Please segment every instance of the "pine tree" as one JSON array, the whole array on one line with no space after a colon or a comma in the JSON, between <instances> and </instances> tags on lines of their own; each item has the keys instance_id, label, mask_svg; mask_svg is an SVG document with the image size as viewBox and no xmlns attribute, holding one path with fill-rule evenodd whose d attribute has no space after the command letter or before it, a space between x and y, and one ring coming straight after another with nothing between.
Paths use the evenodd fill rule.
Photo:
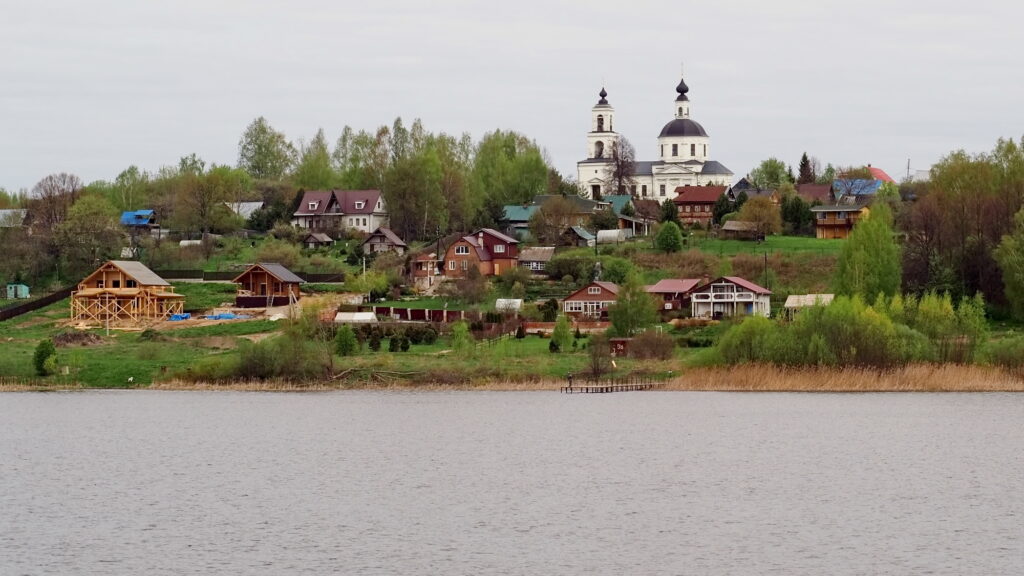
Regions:
<instances>
[{"instance_id":1,"label":"pine tree","mask_svg":"<svg viewBox=\"0 0 1024 576\"><path fill-rule=\"evenodd\" d=\"M336 353L341 356L349 356L353 355L357 352L359 344L355 334L351 327L347 324L338 329L335 340Z\"/></svg>"},{"instance_id":2,"label":"pine tree","mask_svg":"<svg viewBox=\"0 0 1024 576\"><path fill-rule=\"evenodd\" d=\"M802 155L799 165L799 173L796 184L804 184L813 183L817 180L817 176L814 172L814 169L805 151Z\"/></svg>"}]
</instances>

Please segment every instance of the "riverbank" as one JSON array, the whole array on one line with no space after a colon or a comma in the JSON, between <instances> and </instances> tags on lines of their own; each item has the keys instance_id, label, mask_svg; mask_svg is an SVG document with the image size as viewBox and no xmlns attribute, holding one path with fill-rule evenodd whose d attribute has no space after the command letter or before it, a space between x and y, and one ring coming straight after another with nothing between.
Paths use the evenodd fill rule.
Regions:
<instances>
[{"instance_id":1,"label":"riverbank","mask_svg":"<svg viewBox=\"0 0 1024 576\"><path fill-rule=\"evenodd\" d=\"M770 366L747 365L729 368L705 368L689 370L674 378L663 380L657 389L666 391L852 393L891 392L1024 392L1024 377L993 367L954 365L914 365L887 371L855 369L795 369ZM519 381L491 379L468 383L449 383L416 381L370 382L340 382L321 381L302 383L282 381L240 381L224 383L211 383L170 380L131 389L186 391L311 392L345 390L466 391L558 391L566 382L562 380L544 379ZM0 382L0 392L31 391L61 391L87 389L72 385L21 384Z\"/></svg>"}]
</instances>

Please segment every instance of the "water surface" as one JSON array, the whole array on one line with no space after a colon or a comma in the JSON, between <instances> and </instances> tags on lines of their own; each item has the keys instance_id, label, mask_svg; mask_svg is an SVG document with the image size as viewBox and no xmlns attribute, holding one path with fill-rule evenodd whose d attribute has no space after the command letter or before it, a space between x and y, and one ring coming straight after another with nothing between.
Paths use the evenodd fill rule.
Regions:
<instances>
[{"instance_id":1,"label":"water surface","mask_svg":"<svg viewBox=\"0 0 1024 576\"><path fill-rule=\"evenodd\" d=\"M550 392L353 392L290 394L219 392L92 391L0 394L0 574L1017 574L1024 565L1024 424L1024 394L806 394L650 392L565 396Z\"/></svg>"}]
</instances>

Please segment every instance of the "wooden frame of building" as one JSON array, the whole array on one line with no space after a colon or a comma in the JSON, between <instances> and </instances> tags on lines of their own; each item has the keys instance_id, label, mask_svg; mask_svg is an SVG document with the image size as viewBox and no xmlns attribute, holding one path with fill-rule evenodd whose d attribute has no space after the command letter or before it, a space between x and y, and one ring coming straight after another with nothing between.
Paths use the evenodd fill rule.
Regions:
<instances>
[{"instance_id":1,"label":"wooden frame of building","mask_svg":"<svg viewBox=\"0 0 1024 576\"><path fill-rule=\"evenodd\" d=\"M183 312L185 297L174 292L174 288L140 262L132 261L108 261L80 282L76 290L71 294L71 319L77 322L106 324L111 322L137 324L145 321L162 320Z\"/></svg>"},{"instance_id":2,"label":"wooden frame of building","mask_svg":"<svg viewBox=\"0 0 1024 576\"><path fill-rule=\"evenodd\" d=\"M299 288L305 281L280 264L274 263L257 263L252 265L244 272L235 278L233 282L239 285L236 295L236 306L243 308L254 308L280 306L285 306L298 301L301 297Z\"/></svg>"}]
</instances>

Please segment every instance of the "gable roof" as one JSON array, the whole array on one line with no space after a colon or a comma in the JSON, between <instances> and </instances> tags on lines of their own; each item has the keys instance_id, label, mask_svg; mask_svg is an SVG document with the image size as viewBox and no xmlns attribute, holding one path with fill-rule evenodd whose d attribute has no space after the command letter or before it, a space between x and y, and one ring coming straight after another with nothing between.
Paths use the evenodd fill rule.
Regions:
<instances>
[{"instance_id":1,"label":"gable roof","mask_svg":"<svg viewBox=\"0 0 1024 576\"><path fill-rule=\"evenodd\" d=\"M145 210L127 211L123 212L120 218L121 225L128 226L143 226L151 224L155 214L153 210L149 209L143 209Z\"/></svg>"},{"instance_id":2,"label":"gable roof","mask_svg":"<svg viewBox=\"0 0 1024 576\"><path fill-rule=\"evenodd\" d=\"M829 195L831 188L831 184L824 184L807 183L796 186L797 195L805 201L810 202L819 201L817 202L825 203L829 201Z\"/></svg>"},{"instance_id":3,"label":"gable roof","mask_svg":"<svg viewBox=\"0 0 1024 576\"><path fill-rule=\"evenodd\" d=\"M571 226L568 230L575 234L580 238L584 240L594 240L596 237L585 229L579 226Z\"/></svg>"},{"instance_id":4,"label":"gable roof","mask_svg":"<svg viewBox=\"0 0 1024 576\"><path fill-rule=\"evenodd\" d=\"M531 262L546 262L551 260L554 254L555 247L529 247L531 248L526 248L521 251L519 257L520 262Z\"/></svg>"},{"instance_id":5,"label":"gable roof","mask_svg":"<svg viewBox=\"0 0 1024 576\"><path fill-rule=\"evenodd\" d=\"M334 243L334 241L331 237L324 233L318 232L310 232L303 237L303 243L308 243L307 241L311 238L315 241L319 243Z\"/></svg>"},{"instance_id":6,"label":"gable roof","mask_svg":"<svg viewBox=\"0 0 1024 576\"><path fill-rule=\"evenodd\" d=\"M680 186L675 189L677 195L672 201L677 204L690 203L714 203L727 190L727 186Z\"/></svg>"},{"instance_id":7,"label":"gable roof","mask_svg":"<svg viewBox=\"0 0 1024 576\"><path fill-rule=\"evenodd\" d=\"M376 210L376 203L381 197L381 191L371 189L369 190L315 190L305 191L297 211L293 214L297 216L310 215L324 215L332 200L337 204L339 214L373 214ZM316 203L313 209L308 208L310 203ZM363 203L361 208L356 208L359 202Z\"/></svg>"},{"instance_id":8,"label":"gable roof","mask_svg":"<svg viewBox=\"0 0 1024 576\"><path fill-rule=\"evenodd\" d=\"M505 205L503 209L503 220L510 222L528 222L534 213L540 208L539 205L529 204L527 205Z\"/></svg>"},{"instance_id":9,"label":"gable roof","mask_svg":"<svg viewBox=\"0 0 1024 576\"><path fill-rule=\"evenodd\" d=\"M565 300L569 300L578 295L586 295L587 291L590 287L597 286L609 292L614 295L617 295L619 291L619 286L615 283L604 281L594 281L578 289L565 298Z\"/></svg>"},{"instance_id":10,"label":"gable roof","mask_svg":"<svg viewBox=\"0 0 1024 576\"><path fill-rule=\"evenodd\" d=\"M361 243L366 244L373 237L379 235L383 236L392 244L396 246L406 247L408 245L389 228L379 227L374 231Z\"/></svg>"},{"instance_id":11,"label":"gable roof","mask_svg":"<svg viewBox=\"0 0 1024 576\"><path fill-rule=\"evenodd\" d=\"M894 182L894 180L883 170L879 168L868 165L867 168L873 178L882 182Z\"/></svg>"},{"instance_id":12,"label":"gable roof","mask_svg":"<svg viewBox=\"0 0 1024 576\"><path fill-rule=\"evenodd\" d=\"M710 281L700 286L695 290L702 291L710 288L712 284L718 283L722 281L727 281L757 294L769 294L773 293L767 289L740 277L732 276L723 276Z\"/></svg>"},{"instance_id":13,"label":"gable roof","mask_svg":"<svg viewBox=\"0 0 1024 576\"><path fill-rule=\"evenodd\" d=\"M168 282L157 275L142 263L137 261L112 260L107 263L112 264L134 279L140 286L170 286Z\"/></svg>"},{"instance_id":14,"label":"gable roof","mask_svg":"<svg viewBox=\"0 0 1024 576\"><path fill-rule=\"evenodd\" d=\"M260 268L272 276L285 283L305 283L305 281L280 264L276 263L256 263L251 265L241 274L231 281L237 283L244 276L255 269Z\"/></svg>"},{"instance_id":15,"label":"gable roof","mask_svg":"<svg viewBox=\"0 0 1024 576\"><path fill-rule=\"evenodd\" d=\"M746 232L757 231L757 224L754 222L750 222L734 220L731 220L722 225L721 230L726 231Z\"/></svg>"},{"instance_id":16,"label":"gable roof","mask_svg":"<svg viewBox=\"0 0 1024 576\"><path fill-rule=\"evenodd\" d=\"M663 279L652 285L645 288L648 293L652 293L665 294L686 293L691 291L700 283L700 279Z\"/></svg>"},{"instance_id":17,"label":"gable roof","mask_svg":"<svg viewBox=\"0 0 1024 576\"><path fill-rule=\"evenodd\" d=\"M614 195L604 195L604 200L610 204L613 211L617 216L621 216L622 210L628 205L630 205L633 199L631 195L627 194L616 194Z\"/></svg>"},{"instance_id":18,"label":"gable roof","mask_svg":"<svg viewBox=\"0 0 1024 576\"><path fill-rule=\"evenodd\" d=\"M478 257L482 261L492 261L491 255L484 246L479 243L475 235L465 235L459 239L466 242L473 247Z\"/></svg>"},{"instance_id":19,"label":"gable roof","mask_svg":"<svg viewBox=\"0 0 1024 576\"><path fill-rule=\"evenodd\" d=\"M477 230L475 234L483 233L491 236L503 242L513 244L518 244L519 241L511 237L491 228L482 228Z\"/></svg>"},{"instance_id":20,"label":"gable roof","mask_svg":"<svg viewBox=\"0 0 1024 576\"><path fill-rule=\"evenodd\" d=\"M333 196L332 191L316 190L308 190L303 193L302 199L294 215L319 215L325 213L328 205ZM315 207L311 209L309 205L315 202Z\"/></svg>"}]
</instances>

